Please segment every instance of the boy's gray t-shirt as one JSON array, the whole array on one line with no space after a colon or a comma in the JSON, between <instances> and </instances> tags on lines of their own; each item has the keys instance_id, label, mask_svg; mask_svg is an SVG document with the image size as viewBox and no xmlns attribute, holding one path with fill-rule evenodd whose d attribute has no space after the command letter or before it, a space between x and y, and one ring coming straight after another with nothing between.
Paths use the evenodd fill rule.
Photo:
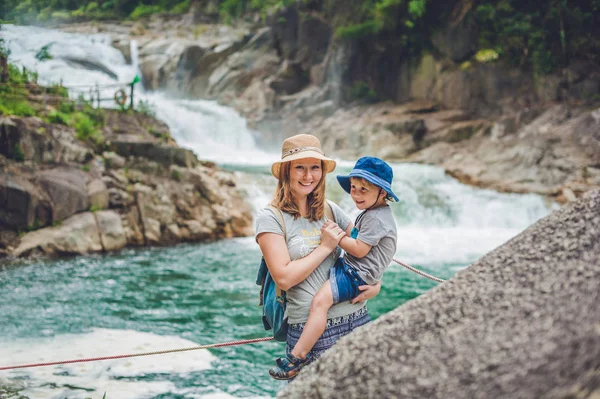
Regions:
<instances>
[{"instance_id":1,"label":"boy's gray t-shirt","mask_svg":"<svg viewBox=\"0 0 600 399\"><path fill-rule=\"evenodd\" d=\"M307 322L310 306L314 295L329 278L329 269L333 266L341 251L339 247L326 258L306 279L287 291L287 302L286 310L288 317L288 323L293 324ZM291 260L303 258L313 251L320 243L321 228L327 219L312 222L306 218L299 218L295 220L290 214L282 212L285 224L286 232L285 236ZM263 208L257 215L255 227L255 237L262 233L275 233L283 236L283 230L278 217L271 208ZM331 318L344 316L352 313L365 306L365 303L352 304L348 302L333 305L329 310L327 317ZM346 230L350 222L350 218L335 204L330 202L335 221L342 229Z\"/></svg>"},{"instance_id":2,"label":"boy's gray t-shirt","mask_svg":"<svg viewBox=\"0 0 600 399\"><path fill-rule=\"evenodd\" d=\"M365 212L362 217L359 215L356 226L359 232L357 238L360 241L373 247L364 258L357 258L348 253L344 254L344 260L346 264L357 270L359 274L367 284L374 284L381 280L384 270L391 262L396 252L397 236L397 227L391 209L388 204Z\"/></svg>"}]
</instances>

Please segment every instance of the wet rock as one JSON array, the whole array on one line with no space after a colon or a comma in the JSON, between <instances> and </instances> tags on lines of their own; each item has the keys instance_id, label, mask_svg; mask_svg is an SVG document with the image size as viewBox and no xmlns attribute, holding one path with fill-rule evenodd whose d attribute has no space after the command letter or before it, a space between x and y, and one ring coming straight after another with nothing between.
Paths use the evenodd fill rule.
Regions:
<instances>
[{"instance_id":1,"label":"wet rock","mask_svg":"<svg viewBox=\"0 0 600 399\"><path fill-rule=\"evenodd\" d=\"M99 60L93 59L88 56L85 58L81 58L73 56L64 56L60 58L65 60L68 64L71 64L82 67L89 70L96 71L100 72L105 74L115 81L118 80L117 74Z\"/></svg>"},{"instance_id":2,"label":"wet rock","mask_svg":"<svg viewBox=\"0 0 600 399\"><path fill-rule=\"evenodd\" d=\"M122 52L125 58L127 64L131 64L132 63L131 54L131 41L126 39L118 38L120 39L113 40L112 42L112 46Z\"/></svg>"}]
</instances>

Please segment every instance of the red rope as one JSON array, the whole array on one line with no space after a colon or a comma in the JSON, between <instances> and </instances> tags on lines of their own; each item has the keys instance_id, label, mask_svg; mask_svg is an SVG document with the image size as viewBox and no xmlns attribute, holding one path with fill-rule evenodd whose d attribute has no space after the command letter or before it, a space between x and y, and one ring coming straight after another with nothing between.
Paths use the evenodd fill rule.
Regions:
<instances>
[{"instance_id":1,"label":"red rope","mask_svg":"<svg viewBox=\"0 0 600 399\"><path fill-rule=\"evenodd\" d=\"M221 343L211 344L193 347L141 353L135 354L126 354L110 356L92 358L76 359L41 363L25 364L21 365L0 367L0 371L5 370L24 368L40 367L47 366L64 364L88 362L106 360L126 358L146 356L169 353L180 352L202 349L223 347L240 345L268 341L275 339L272 337L266 337L264 338L260 338L245 340L241 340Z\"/></svg>"}]
</instances>

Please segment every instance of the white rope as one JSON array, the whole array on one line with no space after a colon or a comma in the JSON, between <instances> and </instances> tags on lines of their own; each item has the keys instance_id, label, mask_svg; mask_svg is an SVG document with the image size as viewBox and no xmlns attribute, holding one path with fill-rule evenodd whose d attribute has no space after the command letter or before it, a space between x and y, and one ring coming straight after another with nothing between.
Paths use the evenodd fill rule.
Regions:
<instances>
[{"instance_id":1,"label":"white rope","mask_svg":"<svg viewBox=\"0 0 600 399\"><path fill-rule=\"evenodd\" d=\"M392 260L397 263L411 271L422 276L437 282L443 282L446 281L442 279L428 274L411 266L399 261L395 259Z\"/></svg>"}]
</instances>

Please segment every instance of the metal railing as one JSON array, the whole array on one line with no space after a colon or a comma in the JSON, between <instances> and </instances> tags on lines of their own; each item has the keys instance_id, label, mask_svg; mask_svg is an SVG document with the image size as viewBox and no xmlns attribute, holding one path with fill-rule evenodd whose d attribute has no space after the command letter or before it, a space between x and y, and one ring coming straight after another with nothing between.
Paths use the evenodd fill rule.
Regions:
<instances>
[{"instance_id":1,"label":"metal railing","mask_svg":"<svg viewBox=\"0 0 600 399\"><path fill-rule=\"evenodd\" d=\"M0 83L0 88L5 87L16 89L23 88L29 90L26 92L20 92L16 91L12 92L0 92L0 96L6 98L20 98L39 103L43 105L43 110L46 111L48 104L52 104L61 103L66 101L79 102L87 102L93 107L100 108L103 103L109 102L114 103L122 109L128 108L133 110L135 105L135 85L140 81L137 75L131 83L120 83L100 85L99 84L85 85L65 85L61 82L57 84L42 85L35 83L16 84L6 83ZM63 89L67 90L68 98L60 94ZM114 93L112 97L108 96L112 93Z\"/></svg>"}]
</instances>

